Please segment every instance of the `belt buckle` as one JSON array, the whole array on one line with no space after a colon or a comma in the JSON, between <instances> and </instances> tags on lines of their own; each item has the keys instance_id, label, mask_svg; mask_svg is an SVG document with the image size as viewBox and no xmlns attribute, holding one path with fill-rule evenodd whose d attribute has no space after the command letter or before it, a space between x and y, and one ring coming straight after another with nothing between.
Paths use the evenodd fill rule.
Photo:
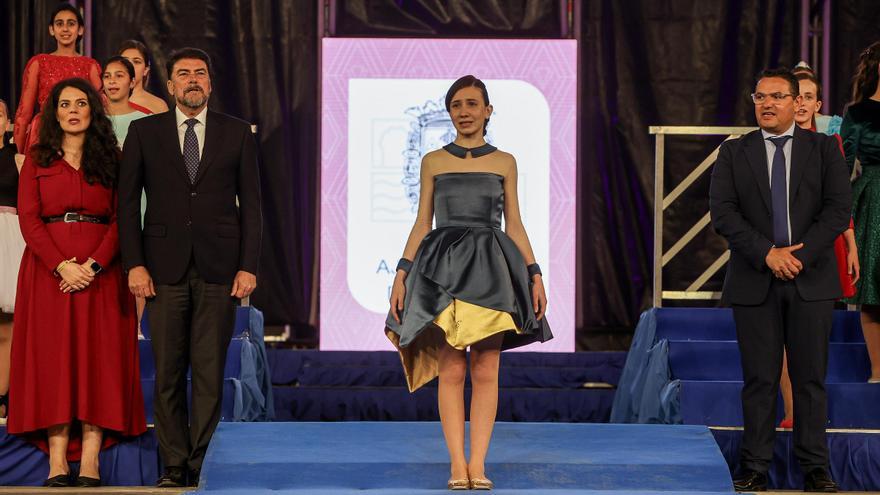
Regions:
<instances>
[{"instance_id":1,"label":"belt buckle","mask_svg":"<svg viewBox=\"0 0 880 495\"><path fill-rule=\"evenodd\" d=\"M63 219L64 223L73 223L77 222L78 213L74 212L66 212L64 215Z\"/></svg>"}]
</instances>

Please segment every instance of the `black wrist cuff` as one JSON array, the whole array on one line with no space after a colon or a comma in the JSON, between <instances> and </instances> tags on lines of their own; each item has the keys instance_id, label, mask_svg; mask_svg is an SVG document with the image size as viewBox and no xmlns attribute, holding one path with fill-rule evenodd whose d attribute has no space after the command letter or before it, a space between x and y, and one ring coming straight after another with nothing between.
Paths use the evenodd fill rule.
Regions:
<instances>
[{"instance_id":1,"label":"black wrist cuff","mask_svg":"<svg viewBox=\"0 0 880 495\"><path fill-rule=\"evenodd\" d=\"M534 276L535 275L542 275L541 269L537 263L533 263L533 264L527 266L528 274L530 278Z\"/></svg>"},{"instance_id":2,"label":"black wrist cuff","mask_svg":"<svg viewBox=\"0 0 880 495\"><path fill-rule=\"evenodd\" d=\"M412 261L408 260L405 258L401 258L398 263L396 269L397 270L402 270L407 273L409 273L412 267L413 263Z\"/></svg>"}]
</instances>

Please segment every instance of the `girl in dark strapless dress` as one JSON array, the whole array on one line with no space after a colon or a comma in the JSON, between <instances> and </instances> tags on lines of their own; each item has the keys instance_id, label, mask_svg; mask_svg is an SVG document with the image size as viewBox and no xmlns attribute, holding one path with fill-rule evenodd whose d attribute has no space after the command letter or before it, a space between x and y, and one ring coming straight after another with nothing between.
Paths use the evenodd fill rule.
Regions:
<instances>
[{"instance_id":1,"label":"girl in dark strapless dress","mask_svg":"<svg viewBox=\"0 0 880 495\"><path fill-rule=\"evenodd\" d=\"M421 173L421 196L417 221L411 233L392 288L391 307L386 323L386 334L399 350L410 392L439 376L438 397L441 421L451 461L450 489L489 489L494 485L485 477L485 461L497 408L500 351L553 338L544 316L546 299L540 272L520 218L516 194L516 168L514 158L482 140L491 111L484 83L470 75L457 80L446 95L446 107L457 129L456 141L423 157ZM470 416L470 461L464 457L464 386L468 363L466 353L469 346L472 393ZM502 216L506 222L506 232L501 230ZM431 230L432 216L436 221L436 229Z\"/></svg>"}]
</instances>

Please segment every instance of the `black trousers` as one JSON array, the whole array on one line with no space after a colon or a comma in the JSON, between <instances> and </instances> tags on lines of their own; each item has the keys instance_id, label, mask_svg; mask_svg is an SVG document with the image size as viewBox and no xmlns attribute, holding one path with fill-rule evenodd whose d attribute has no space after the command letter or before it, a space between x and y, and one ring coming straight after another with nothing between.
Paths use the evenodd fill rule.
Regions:
<instances>
[{"instance_id":1,"label":"black trousers","mask_svg":"<svg viewBox=\"0 0 880 495\"><path fill-rule=\"evenodd\" d=\"M789 374L791 379L794 399L794 452L804 472L820 467L828 469L828 452L825 433L827 418L827 396L825 386L829 342L833 313L833 301L806 301L801 298L793 282L774 280L765 301L757 306L733 306L744 379L742 394L744 432L740 455L740 465L744 468L766 473L772 460L777 412L777 401L784 348L787 353Z\"/></svg>"},{"instance_id":2,"label":"black trousers","mask_svg":"<svg viewBox=\"0 0 880 495\"><path fill-rule=\"evenodd\" d=\"M234 328L236 300L230 296L231 284L210 284L200 278L192 261L186 275L180 283L156 286L156 296L146 302L156 371L154 398L154 416L161 458L166 467L200 469L207 448L221 414L223 375L227 350ZM192 404L189 414L187 404L187 371L191 366Z\"/></svg>"}]
</instances>

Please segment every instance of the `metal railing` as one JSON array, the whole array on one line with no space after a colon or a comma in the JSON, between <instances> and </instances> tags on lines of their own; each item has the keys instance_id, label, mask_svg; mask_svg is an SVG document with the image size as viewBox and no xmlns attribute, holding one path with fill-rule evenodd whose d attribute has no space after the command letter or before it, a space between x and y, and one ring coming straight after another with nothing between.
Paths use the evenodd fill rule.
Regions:
<instances>
[{"instance_id":1,"label":"metal railing","mask_svg":"<svg viewBox=\"0 0 880 495\"><path fill-rule=\"evenodd\" d=\"M729 250L725 250L714 262L683 291L663 290L663 267L679 254L685 246L710 224L710 215L709 210L681 237L664 253L663 248L663 229L664 213L670 205L701 177L714 164L719 152L720 144L699 164L666 196L664 185L665 155L665 136L670 135L726 135L725 141L737 138L755 129L754 127L673 126L649 126L649 133L655 136L654 228L653 235L653 307L662 307L662 300L716 300L721 298L721 292L701 290L708 280L726 264L730 255Z\"/></svg>"}]
</instances>

